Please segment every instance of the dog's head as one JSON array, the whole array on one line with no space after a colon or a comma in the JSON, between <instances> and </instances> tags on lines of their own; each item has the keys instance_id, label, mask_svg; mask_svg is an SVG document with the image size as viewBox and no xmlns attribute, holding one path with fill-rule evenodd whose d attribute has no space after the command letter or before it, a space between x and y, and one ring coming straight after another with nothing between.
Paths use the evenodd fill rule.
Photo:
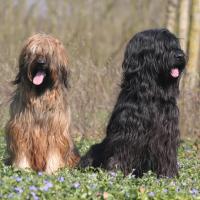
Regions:
<instances>
[{"instance_id":1,"label":"dog's head","mask_svg":"<svg viewBox=\"0 0 200 200\"><path fill-rule=\"evenodd\" d=\"M60 41L49 35L43 34L35 34L26 41L19 58L19 72L14 82L16 84L20 83L25 84L33 88L37 91L41 91L50 88L55 87L59 84L63 84L66 87L68 87L68 75L69 73L66 54L64 46L62 45Z\"/></svg>"},{"instance_id":2,"label":"dog's head","mask_svg":"<svg viewBox=\"0 0 200 200\"><path fill-rule=\"evenodd\" d=\"M154 79L160 82L169 84L177 81L180 77L185 67L186 63L186 57L184 53L180 47L179 41L176 36L171 33L166 29L156 29L154 30L148 30L138 33L132 38L128 44L126 49L124 59L123 66L124 74L130 76L135 73L139 73L144 76L148 76L149 78Z\"/></svg>"}]
</instances>

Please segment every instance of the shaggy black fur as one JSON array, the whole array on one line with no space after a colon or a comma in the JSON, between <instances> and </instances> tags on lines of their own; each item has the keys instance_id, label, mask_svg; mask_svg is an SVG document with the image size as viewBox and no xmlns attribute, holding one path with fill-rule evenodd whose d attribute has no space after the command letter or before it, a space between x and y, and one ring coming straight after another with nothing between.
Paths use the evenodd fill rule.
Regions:
<instances>
[{"instance_id":1,"label":"shaggy black fur","mask_svg":"<svg viewBox=\"0 0 200 200\"><path fill-rule=\"evenodd\" d=\"M123 76L120 93L118 99L107 127L107 133L105 139L99 144L93 145L86 155L81 159L80 166L84 168L88 166L99 167L109 170L113 170L118 169L122 170L125 175L132 173L137 177L141 177L144 172L151 170L159 176L164 176L171 177L178 175L177 160L177 149L179 141L179 130L178 126L179 116L179 111L177 105L176 98L179 93L179 82L181 74L185 67L186 62L184 54L180 47L178 39L166 29L157 29L153 30L148 30L138 33L131 39L126 48L123 64ZM177 74L173 75L174 68Z\"/></svg>"}]
</instances>

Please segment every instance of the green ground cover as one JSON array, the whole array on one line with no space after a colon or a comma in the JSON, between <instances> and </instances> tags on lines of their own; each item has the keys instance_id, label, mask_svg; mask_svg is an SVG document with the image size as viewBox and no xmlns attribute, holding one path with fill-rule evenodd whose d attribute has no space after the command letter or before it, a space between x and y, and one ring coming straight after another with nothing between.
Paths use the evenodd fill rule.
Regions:
<instances>
[{"instance_id":1,"label":"green ground cover","mask_svg":"<svg viewBox=\"0 0 200 200\"><path fill-rule=\"evenodd\" d=\"M199 142L189 141L182 142L179 151L179 167L180 177L171 179L166 178L158 179L151 173L145 174L143 178L139 178L137 179L132 176L125 177L119 172L117 173L100 171L96 173L92 171L82 172L76 169L70 170L64 169L55 174L50 176L43 173L37 173L29 171L22 171L3 165L3 156L5 153L5 143L2 134L0 134L0 199L60 199L58 200L65 199L69 200L78 199L103 199L107 200L116 199L165 199L177 199L181 200L188 199L200 199L200 165L199 148L200 144ZM93 142L85 140L81 142L77 142L77 145L82 155L85 152Z\"/></svg>"}]
</instances>

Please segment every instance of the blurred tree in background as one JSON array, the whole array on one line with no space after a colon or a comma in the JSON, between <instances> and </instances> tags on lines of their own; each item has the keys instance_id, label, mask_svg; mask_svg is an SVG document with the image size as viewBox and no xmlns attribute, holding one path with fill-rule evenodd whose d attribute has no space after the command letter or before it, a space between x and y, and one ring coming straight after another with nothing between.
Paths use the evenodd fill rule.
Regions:
<instances>
[{"instance_id":1,"label":"blurred tree in background","mask_svg":"<svg viewBox=\"0 0 200 200\"><path fill-rule=\"evenodd\" d=\"M0 127L2 129L8 117L8 112L9 100L15 87L9 83L13 80L16 73L18 56L24 40L32 34L38 32L43 32L51 34L59 38L64 44L67 50L69 58L69 63L71 70L71 79L70 102L72 109L73 134L84 136L98 136L104 134L104 130L118 93L121 76L121 65L125 46L128 41L136 32L149 28L160 28L166 26L180 37L184 48L191 58L188 65L188 75L186 75L182 85L187 86L190 77L196 76L193 88L188 91L184 89L180 99L182 121L181 126L183 134L188 134L192 133L199 134L200 131L199 93L193 91L199 91L199 61L194 61L199 52L199 38L199 0L139 0L103 0L99 1L95 0L60 0L56 1L48 0L7 0L5 1L0 1L0 67ZM187 101L186 97L191 95L191 99ZM194 105L192 107L185 109L187 105ZM194 106L195 110L191 110Z\"/></svg>"},{"instance_id":2,"label":"blurred tree in background","mask_svg":"<svg viewBox=\"0 0 200 200\"><path fill-rule=\"evenodd\" d=\"M181 113L181 128L183 133L190 135L198 135L200 138L200 61L199 63L200 57L200 0L168 0L168 8L167 27L173 32L177 34L180 39L182 47L188 56L188 61L186 73L182 82L182 90L180 103Z\"/></svg>"}]
</instances>

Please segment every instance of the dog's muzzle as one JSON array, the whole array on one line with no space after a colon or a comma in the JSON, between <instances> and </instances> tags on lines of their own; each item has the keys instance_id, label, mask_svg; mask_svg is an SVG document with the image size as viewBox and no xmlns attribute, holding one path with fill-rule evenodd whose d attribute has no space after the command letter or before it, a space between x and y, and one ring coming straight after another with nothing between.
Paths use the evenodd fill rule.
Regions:
<instances>
[{"instance_id":1,"label":"dog's muzzle","mask_svg":"<svg viewBox=\"0 0 200 200\"><path fill-rule=\"evenodd\" d=\"M46 60L43 58L38 58L35 64L34 63L33 76L32 83L37 86L41 85L43 83L46 76L45 66L46 64Z\"/></svg>"}]
</instances>

